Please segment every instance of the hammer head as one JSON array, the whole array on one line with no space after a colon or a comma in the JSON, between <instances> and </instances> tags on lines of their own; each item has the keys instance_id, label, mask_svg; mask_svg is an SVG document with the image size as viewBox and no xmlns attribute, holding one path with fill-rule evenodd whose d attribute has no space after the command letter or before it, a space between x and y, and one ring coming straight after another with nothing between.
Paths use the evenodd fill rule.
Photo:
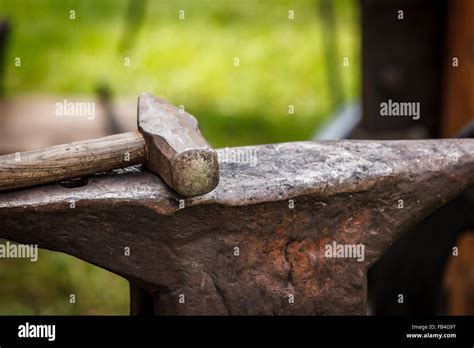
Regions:
<instances>
[{"instance_id":1,"label":"hammer head","mask_svg":"<svg viewBox=\"0 0 474 348\"><path fill-rule=\"evenodd\" d=\"M174 190L179 194L186 197L201 195L211 191L217 186L219 179L218 157L216 151L211 148L200 132L198 123L195 117L185 111L149 94L143 93L138 100L138 128L144 138L147 145L148 158L145 164L149 170L157 174Z\"/></svg>"}]
</instances>

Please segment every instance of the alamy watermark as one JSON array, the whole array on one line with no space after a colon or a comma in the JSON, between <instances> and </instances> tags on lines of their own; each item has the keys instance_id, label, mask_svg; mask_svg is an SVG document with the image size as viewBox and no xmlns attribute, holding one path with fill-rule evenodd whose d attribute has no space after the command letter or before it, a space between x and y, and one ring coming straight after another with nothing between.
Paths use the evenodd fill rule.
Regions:
<instances>
[{"instance_id":1,"label":"alamy watermark","mask_svg":"<svg viewBox=\"0 0 474 348\"><path fill-rule=\"evenodd\" d=\"M356 258L358 262L363 262L365 259L365 245L361 243L357 244L339 244L334 241L332 244L325 244L325 257L332 258Z\"/></svg>"},{"instance_id":2,"label":"alamy watermark","mask_svg":"<svg viewBox=\"0 0 474 348\"><path fill-rule=\"evenodd\" d=\"M25 324L19 325L18 330L18 338L45 338L49 341L55 341L56 333L56 326L53 324L47 324L41 325L35 324L31 324L27 321Z\"/></svg>"},{"instance_id":3,"label":"alamy watermark","mask_svg":"<svg viewBox=\"0 0 474 348\"><path fill-rule=\"evenodd\" d=\"M0 258L23 258L30 259L31 262L36 262L38 259L38 246L33 244L31 245L20 244L12 243L6 240L5 244L0 244Z\"/></svg>"},{"instance_id":4,"label":"alamy watermark","mask_svg":"<svg viewBox=\"0 0 474 348\"><path fill-rule=\"evenodd\" d=\"M66 99L62 101L55 104L55 112L56 116L64 116L85 117L89 120L95 119L96 112L95 109L95 102L71 102Z\"/></svg>"},{"instance_id":5,"label":"alamy watermark","mask_svg":"<svg viewBox=\"0 0 474 348\"><path fill-rule=\"evenodd\" d=\"M386 102L380 103L380 116L393 116L410 117L414 120L420 120L420 102L399 102L393 101L390 99Z\"/></svg>"},{"instance_id":6,"label":"alamy watermark","mask_svg":"<svg viewBox=\"0 0 474 348\"><path fill-rule=\"evenodd\" d=\"M253 167L257 165L258 161L257 153L257 149L248 147L250 148L224 148L220 153L219 151L219 156L220 160L224 163L230 163L247 164Z\"/></svg>"}]
</instances>

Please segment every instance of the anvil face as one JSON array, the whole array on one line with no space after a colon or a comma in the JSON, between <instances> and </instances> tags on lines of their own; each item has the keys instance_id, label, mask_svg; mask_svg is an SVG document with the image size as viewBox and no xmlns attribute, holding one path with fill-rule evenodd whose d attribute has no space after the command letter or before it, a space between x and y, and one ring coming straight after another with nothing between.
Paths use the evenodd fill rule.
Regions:
<instances>
[{"instance_id":1,"label":"anvil face","mask_svg":"<svg viewBox=\"0 0 474 348\"><path fill-rule=\"evenodd\" d=\"M154 299L153 312L159 314L366 314L366 272L401 235L429 213L474 183L474 140L424 140L420 141L340 141L287 143L219 150L220 184L213 192L199 197L182 200L156 176L144 170L131 170L124 173L91 177L87 185L71 189L52 185L3 194L0 198L0 237L70 254L123 276ZM256 162L232 163L228 152L235 150L256 153ZM130 255L124 255L124 247L130 247Z\"/></svg>"}]
</instances>

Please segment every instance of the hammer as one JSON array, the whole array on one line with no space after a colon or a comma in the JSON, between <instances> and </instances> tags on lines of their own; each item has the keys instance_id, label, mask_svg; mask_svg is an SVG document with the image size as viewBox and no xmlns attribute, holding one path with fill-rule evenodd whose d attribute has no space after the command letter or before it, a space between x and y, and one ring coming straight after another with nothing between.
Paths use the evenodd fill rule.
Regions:
<instances>
[{"instance_id":1,"label":"hammer","mask_svg":"<svg viewBox=\"0 0 474 348\"><path fill-rule=\"evenodd\" d=\"M219 170L217 153L207 142L200 132L198 122L194 116L164 101L149 94L143 93L138 97L138 131L124 133L91 140L77 142L25 152L0 156L0 191L43 184L143 163L152 172L159 175L174 191L187 198L211 192L217 185L219 180Z\"/></svg>"}]
</instances>

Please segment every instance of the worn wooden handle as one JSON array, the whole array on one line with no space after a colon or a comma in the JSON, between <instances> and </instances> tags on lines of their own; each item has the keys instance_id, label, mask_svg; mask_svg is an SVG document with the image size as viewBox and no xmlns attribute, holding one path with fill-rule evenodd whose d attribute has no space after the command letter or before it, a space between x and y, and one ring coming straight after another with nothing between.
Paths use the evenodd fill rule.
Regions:
<instances>
[{"instance_id":1,"label":"worn wooden handle","mask_svg":"<svg viewBox=\"0 0 474 348\"><path fill-rule=\"evenodd\" d=\"M70 178L88 175L98 172L124 167L144 162L147 155L147 148L142 135L138 132L128 132L92 140L82 141L25 152L0 156L0 191L48 183Z\"/></svg>"}]
</instances>

